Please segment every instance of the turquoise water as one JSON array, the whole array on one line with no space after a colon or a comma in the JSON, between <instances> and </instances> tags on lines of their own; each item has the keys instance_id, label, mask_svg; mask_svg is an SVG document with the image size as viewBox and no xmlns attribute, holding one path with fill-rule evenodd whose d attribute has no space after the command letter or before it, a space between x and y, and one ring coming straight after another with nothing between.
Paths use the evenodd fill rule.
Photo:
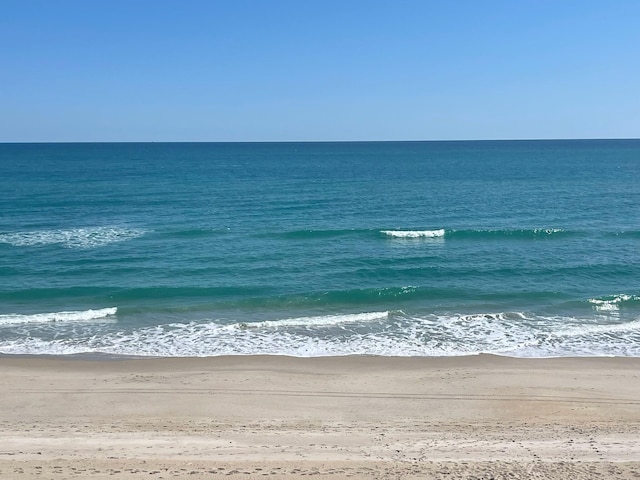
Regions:
<instances>
[{"instance_id":1,"label":"turquoise water","mask_svg":"<svg viewBox=\"0 0 640 480\"><path fill-rule=\"evenodd\" d=\"M640 355L640 140L542 141L206 144L0 144L0 353L62 354L96 352L135 355L181 356L261 353L306 356L357 354L402 355L453 355L488 352L517 356Z\"/></svg>"}]
</instances>

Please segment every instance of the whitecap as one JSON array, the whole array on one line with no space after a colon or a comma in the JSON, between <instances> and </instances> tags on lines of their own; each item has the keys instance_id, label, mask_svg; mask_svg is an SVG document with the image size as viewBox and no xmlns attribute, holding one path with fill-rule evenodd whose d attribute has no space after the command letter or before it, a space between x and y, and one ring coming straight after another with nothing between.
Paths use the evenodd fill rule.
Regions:
<instances>
[{"instance_id":1,"label":"whitecap","mask_svg":"<svg viewBox=\"0 0 640 480\"><path fill-rule=\"evenodd\" d=\"M535 234L543 234L550 235L558 233L563 233L566 231L565 230L558 228L538 228L533 230L534 235Z\"/></svg>"},{"instance_id":2,"label":"whitecap","mask_svg":"<svg viewBox=\"0 0 640 480\"><path fill-rule=\"evenodd\" d=\"M26 314L0 314L0 325L33 324L37 324L58 322L62 323L79 322L91 322L95 320L103 319L114 316L117 312L117 307L111 307L94 310L93 309L82 311L67 311L46 313Z\"/></svg>"},{"instance_id":3,"label":"whitecap","mask_svg":"<svg viewBox=\"0 0 640 480\"><path fill-rule=\"evenodd\" d=\"M619 294L606 297L589 299L588 302L592 304L594 309L600 311L608 311L613 312L618 311L621 305L626 302L640 300L640 297L632 295L624 294Z\"/></svg>"},{"instance_id":4,"label":"whitecap","mask_svg":"<svg viewBox=\"0 0 640 480\"><path fill-rule=\"evenodd\" d=\"M390 237L397 238L437 238L442 237L446 234L444 229L439 229L437 230L385 230L381 231L381 233Z\"/></svg>"}]
</instances>

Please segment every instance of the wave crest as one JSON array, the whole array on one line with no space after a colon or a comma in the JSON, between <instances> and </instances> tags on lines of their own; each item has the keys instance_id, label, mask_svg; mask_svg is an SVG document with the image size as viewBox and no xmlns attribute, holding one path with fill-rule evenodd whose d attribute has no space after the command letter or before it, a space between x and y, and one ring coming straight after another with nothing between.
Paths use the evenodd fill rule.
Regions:
<instances>
[{"instance_id":1,"label":"wave crest","mask_svg":"<svg viewBox=\"0 0 640 480\"><path fill-rule=\"evenodd\" d=\"M580 232L570 232L560 228L533 228L531 229L447 229L423 230L381 230L380 233L388 237L395 238L441 238L443 237L455 239L477 239L481 240L492 239L539 239L552 237L577 235Z\"/></svg>"},{"instance_id":2,"label":"wave crest","mask_svg":"<svg viewBox=\"0 0 640 480\"><path fill-rule=\"evenodd\" d=\"M384 230L380 232L387 236L394 238L437 238L445 236L445 229L439 229L435 230Z\"/></svg>"},{"instance_id":3,"label":"wave crest","mask_svg":"<svg viewBox=\"0 0 640 480\"><path fill-rule=\"evenodd\" d=\"M0 326L5 325L28 324L36 324L60 322L90 322L94 320L106 318L117 314L117 307L111 307L95 310L54 312L50 313L26 314L6 314L0 315Z\"/></svg>"},{"instance_id":4,"label":"wave crest","mask_svg":"<svg viewBox=\"0 0 640 480\"><path fill-rule=\"evenodd\" d=\"M588 302L592 304L594 309L598 311L603 311L614 312L619 310L621 306L631 304L636 302L640 302L640 296L625 294L619 294L615 295L612 295L589 299Z\"/></svg>"}]
</instances>

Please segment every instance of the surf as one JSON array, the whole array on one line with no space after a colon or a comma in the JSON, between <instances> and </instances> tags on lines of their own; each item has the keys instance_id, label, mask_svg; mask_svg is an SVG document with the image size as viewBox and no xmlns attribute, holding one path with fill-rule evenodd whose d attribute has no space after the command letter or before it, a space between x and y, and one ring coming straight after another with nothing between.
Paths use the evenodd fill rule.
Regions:
<instances>
[{"instance_id":1,"label":"surf","mask_svg":"<svg viewBox=\"0 0 640 480\"><path fill-rule=\"evenodd\" d=\"M0 326L7 325L38 324L55 323L73 323L92 322L96 320L113 319L117 312L117 307L110 307L95 310L91 309L82 311L66 311L45 313L25 314L0 314Z\"/></svg>"}]
</instances>

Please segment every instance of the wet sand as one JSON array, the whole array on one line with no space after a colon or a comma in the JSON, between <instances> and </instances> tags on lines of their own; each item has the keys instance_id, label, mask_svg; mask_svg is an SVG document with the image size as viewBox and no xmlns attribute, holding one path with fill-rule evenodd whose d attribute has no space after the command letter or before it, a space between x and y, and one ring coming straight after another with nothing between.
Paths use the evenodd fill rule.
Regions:
<instances>
[{"instance_id":1,"label":"wet sand","mask_svg":"<svg viewBox=\"0 0 640 480\"><path fill-rule=\"evenodd\" d=\"M82 360L77 358L0 356L0 478L16 479L121 478L133 479L286 478L411 478L460 479L552 478L557 479L640 479L640 358L515 359L483 355L453 358L332 357L308 359L268 356L247 356L187 359Z\"/></svg>"}]
</instances>

